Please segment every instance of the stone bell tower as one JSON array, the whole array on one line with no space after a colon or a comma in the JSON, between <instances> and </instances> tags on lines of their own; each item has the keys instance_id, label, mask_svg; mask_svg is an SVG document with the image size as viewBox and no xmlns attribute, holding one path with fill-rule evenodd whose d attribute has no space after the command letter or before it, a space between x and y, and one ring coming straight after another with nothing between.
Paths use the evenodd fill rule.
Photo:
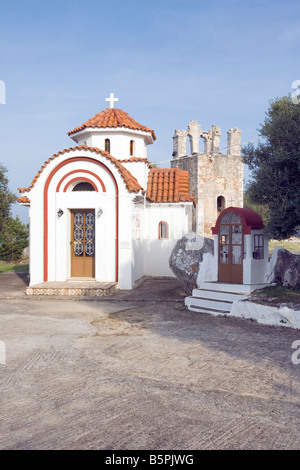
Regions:
<instances>
[{"instance_id":1,"label":"stone bell tower","mask_svg":"<svg viewBox=\"0 0 300 470\"><path fill-rule=\"evenodd\" d=\"M227 153L220 153L220 141L221 131L220 127L213 125L207 132L202 130L197 121L192 120L189 124L187 130L176 130L173 139L173 159L171 163L171 167L189 171L190 194L196 198L196 234L212 237L211 229L214 225L219 214L222 210L230 206L243 207L243 164L241 154L241 129L231 128L227 134ZM204 149L200 151L200 138L204 140ZM189 137L191 151L187 151L187 137Z\"/></svg>"}]
</instances>

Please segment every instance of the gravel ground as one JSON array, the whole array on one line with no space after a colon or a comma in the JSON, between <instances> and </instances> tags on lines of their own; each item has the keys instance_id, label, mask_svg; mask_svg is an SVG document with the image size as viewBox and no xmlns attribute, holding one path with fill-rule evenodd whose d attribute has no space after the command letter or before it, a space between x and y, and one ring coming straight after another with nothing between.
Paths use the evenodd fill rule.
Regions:
<instances>
[{"instance_id":1,"label":"gravel ground","mask_svg":"<svg viewBox=\"0 0 300 470\"><path fill-rule=\"evenodd\" d=\"M148 279L132 292L119 292L108 298L89 301L57 298L29 298L24 295L24 274L5 273L0 275L0 339L6 347L5 364L0 364L0 449L78 449L143 450L254 449L300 449L300 365L292 363L292 343L300 338L299 330L259 325L252 321L234 318L212 316L188 311L184 306L182 293L176 280L166 279Z\"/></svg>"}]
</instances>

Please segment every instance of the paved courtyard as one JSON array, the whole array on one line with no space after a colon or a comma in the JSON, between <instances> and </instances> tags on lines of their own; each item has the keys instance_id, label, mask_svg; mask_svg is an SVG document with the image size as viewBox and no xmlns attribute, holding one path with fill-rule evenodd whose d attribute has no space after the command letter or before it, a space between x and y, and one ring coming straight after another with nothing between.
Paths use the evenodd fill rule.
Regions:
<instances>
[{"instance_id":1,"label":"paved courtyard","mask_svg":"<svg viewBox=\"0 0 300 470\"><path fill-rule=\"evenodd\" d=\"M187 311L183 304L183 296L176 281L167 279L147 280L137 289L131 292L119 292L108 298L89 301L69 298L31 298L24 295L25 284L22 275L9 273L0 275L0 339L6 347L5 364L0 364L0 449L83 449L142 450L251 449L300 449L300 366L292 363L292 342L300 339L300 331L282 327L263 326L248 320L213 316Z\"/></svg>"}]
</instances>

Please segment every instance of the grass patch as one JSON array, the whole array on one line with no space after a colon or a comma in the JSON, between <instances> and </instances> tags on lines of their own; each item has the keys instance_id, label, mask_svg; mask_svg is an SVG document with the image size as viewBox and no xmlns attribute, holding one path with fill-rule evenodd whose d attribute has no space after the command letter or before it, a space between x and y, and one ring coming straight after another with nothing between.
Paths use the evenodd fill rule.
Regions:
<instances>
[{"instance_id":1,"label":"grass patch","mask_svg":"<svg viewBox=\"0 0 300 470\"><path fill-rule=\"evenodd\" d=\"M8 262L0 261L0 273L9 272L27 271L29 268L29 266L28 265L11 262Z\"/></svg>"},{"instance_id":2,"label":"grass patch","mask_svg":"<svg viewBox=\"0 0 300 470\"><path fill-rule=\"evenodd\" d=\"M283 241L277 240L270 240L269 243L269 256L271 256L273 252L276 247L280 247L284 248L292 253L296 254L300 254L300 238L298 237L291 237L290 239L282 240Z\"/></svg>"},{"instance_id":3,"label":"grass patch","mask_svg":"<svg viewBox=\"0 0 300 470\"><path fill-rule=\"evenodd\" d=\"M256 291L253 294L255 300L256 298L258 302L270 305L277 305L283 303L287 303L300 304L300 288L296 287L297 288L289 288L282 286L277 285L275 286L269 286L263 289Z\"/></svg>"}]
</instances>

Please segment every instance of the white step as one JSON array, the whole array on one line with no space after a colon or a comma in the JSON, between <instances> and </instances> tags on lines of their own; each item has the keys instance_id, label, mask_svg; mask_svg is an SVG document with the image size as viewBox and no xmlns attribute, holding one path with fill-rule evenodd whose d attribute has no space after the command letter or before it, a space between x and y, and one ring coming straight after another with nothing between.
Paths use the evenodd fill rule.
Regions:
<instances>
[{"instance_id":1,"label":"white step","mask_svg":"<svg viewBox=\"0 0 300 470\"><path fill-rule=\"evenodd\" d=\"M215 314L220 315L226 315L231 312L227 309L223 310L219 308L217 309L200 304L197 300L192 297L187 297L185 300L185 304L189 310L198 312L203 313Z\"/></svg>"},{"instance_id":2,"label":"white step","mask_svg":"<svg viewBox=\"0 0 300 470\"><path fill-rule=\"evenodd\" d=\"M224 292L229 292L239 294L243 294L248 295L252 292L257 289L261 289L265 287L271 285L269 284L238 284L228 283L216 282L210 281L212 282L206 281L208 282L204 282L201 286L201 289L217 291Z\"/></svg>"},{"instance_id":3,"label":"white step","mask_svg":"<svg viewBox=\"0 0 300 470\"><path fill-rule=\"evenodd\" d=\"M230 301L232 302L236 300L244 299L248 296L245 294L243 294L231 292L224 292L215 290L207 289L194 289L192 292L192 297L197 297L209 299L219 300Z\"/></svg>"},{"instance_id":4,"label":"white step","mask_svg":"<svg viewBox=\"0 0 300 470\"><path fill-rule=\"evenodd\" d=\"M201 309L206 309L223 312L229 313L231 309L232 303L232 301L228 301L216 300L212 298L210 299L196 297L192 296L193 297L187 297L185 300L185 304L188 308L191 306Z\"/></svg>"}]
</instances>

